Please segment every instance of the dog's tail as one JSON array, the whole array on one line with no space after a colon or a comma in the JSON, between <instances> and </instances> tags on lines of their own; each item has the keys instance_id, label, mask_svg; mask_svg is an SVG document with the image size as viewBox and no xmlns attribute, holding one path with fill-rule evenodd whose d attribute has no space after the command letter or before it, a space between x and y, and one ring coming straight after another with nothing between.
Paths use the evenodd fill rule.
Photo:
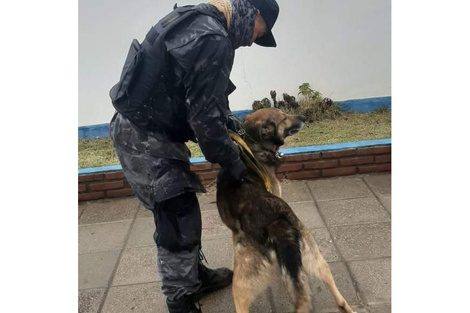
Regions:
<instances>
[{"instance_id":1,"label":"dog's tail","mask_svg":"<svg viewBox=\"0 0 470 313\"><path fill-rule=\"evenodd\" d=\"M321 269L322 264L326 263L310 231L298 219L295 215L290 214L278 220L269 227L269 236L272 240L281 269L285 269L295 282L298 280L298 274L302 267L310 274L318 275Z\"/></svg>"},{"instance_id":2,"label":"dog's tail","mask_svg":"<svg viewBox=\"0 0 470 313\"><path fill-rule=\"evenodd\" d=\"M272 223L268 229L268 236L274 248L279 265L282 271L284 271L288 274L295 285L297 285L299 280L299 275L302 265L302 256L300 246L301 234L299 230L291 224L291 222L283 218Z\"/></svg>"},{"instance_id":3,"label":"dog's tail","mask_svg":"<svg viewBox=\"0 0 470 313\"><path fill-rule=\"evenodd\" d=\"M283 278L290 296L297 312L311 312L311 300L310 289L306 272L303 266L303 253L302 249L304 238L303 240L301 230L295 226L296 221L291 221L287 218L282 218L271 224L268 231L268 235L273 245Z\"/></svg>"}]
</instances>

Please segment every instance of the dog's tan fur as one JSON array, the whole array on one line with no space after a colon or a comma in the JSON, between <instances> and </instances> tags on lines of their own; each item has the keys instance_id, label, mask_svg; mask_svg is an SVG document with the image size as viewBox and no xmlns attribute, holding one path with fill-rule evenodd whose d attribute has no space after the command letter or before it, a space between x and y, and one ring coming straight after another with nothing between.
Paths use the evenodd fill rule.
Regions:
<instances>
[{"instance_id":1,"label":"dog's tan fur","mask_svg":"<svg viewBox=\"0 0 470 313\"><path fill-rule=\"evenodd\" d=\"M267 192L262 181L253 171L249 171L249 181L236 185L228 183L226 173L221 171L218 181L217 202L220 215L224 223L233 231L234 274L233 281L233 297L237 313L247 313L252 303L260 293L272 284L274 278L281 276L285 284L291 300L297 312L309 312L313 311L308 275L316 275L326 284L338 305L344 312L354 313L337 288L327 263L321 254L311 232L304 226L285 202L279 198L281 194L281 187L275 173L279 163L276 153L286 137L295 133L304 126L302 116L286 114L279 109L261 109L246 117L244 125L247 135L245 139L256 157L268 170L274 195ZM300 251L301 263L298 267L298 274L296 278L288 271L289 266L285 266L285 259L280 262L278 254L283 238L298 238L298 243L292 247Z\"/></svg>"}]
</instances>

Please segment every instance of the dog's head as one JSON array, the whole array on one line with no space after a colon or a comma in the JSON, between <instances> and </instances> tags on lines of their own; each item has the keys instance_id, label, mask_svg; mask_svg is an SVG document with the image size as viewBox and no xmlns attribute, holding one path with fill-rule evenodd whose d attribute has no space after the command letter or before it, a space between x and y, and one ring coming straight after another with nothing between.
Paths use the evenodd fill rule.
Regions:
<instances>
[{"instance_id":1,"label":"dog's head","mask_svg":"<svg viewBox=\"0 0 470 313\"><path fill-rule=\"evenodd\" d=\"M293 115L285 113L279 109L273 108L266 108L255 111L254 113L247 115L244 121L245 132L255 141L260 145L263 150L271 151L275 155L281 145L282 147L285 138L298 132L305 124L305 117L298 115Z\"/></svg>"}]
</instances>

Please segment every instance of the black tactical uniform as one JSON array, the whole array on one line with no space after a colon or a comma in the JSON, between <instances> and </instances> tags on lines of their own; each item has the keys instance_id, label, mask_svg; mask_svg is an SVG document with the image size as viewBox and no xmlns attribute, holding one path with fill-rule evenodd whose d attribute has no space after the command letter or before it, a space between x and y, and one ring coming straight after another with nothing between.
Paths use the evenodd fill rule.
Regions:
<instances>
[{"instance_id":1,"label":"black tactical uniform","mask_svg":"<svg viewBox=\"0 0 470 313\"><path fill-rule=\"evenodd\" d=\"M190 171L190 153L184 142L189 140L198 141L202 151L208 161L230 169L238 179L245 168L235 144L229 139L227 127L230 113L227 96L236 88L229 79L236 46L232 37L237 35L237 24L245 37L251 36L245 32L253 29L256 8L247 0L230 0L240 16L228 34L226 17L214 6L207 4L177 8L151 28L141 46L135 39L131 47L119 83L112 88L110 94L117 112L111 121L110 134L126 178L137 196L148 210L153 212L156 225L155 239L158 251L158 266L162 281L162 290L166 296L170 312L190 312L183 308L191 295L200 296L202 291L230 284L232 273L227 269L209 270L200 264L199 253L201 245L201 215L196 193L205 191L197 176Z\"/></svg>"}]
</instances>

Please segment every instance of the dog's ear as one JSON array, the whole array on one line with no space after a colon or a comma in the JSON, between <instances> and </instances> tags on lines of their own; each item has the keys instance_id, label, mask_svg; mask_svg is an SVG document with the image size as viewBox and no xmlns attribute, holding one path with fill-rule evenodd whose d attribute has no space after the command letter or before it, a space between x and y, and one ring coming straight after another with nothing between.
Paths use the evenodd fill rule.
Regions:
<instances>
[{"instance_id":1,"label":"dog's ear","mask_svg":"<svg viewBox=\"0 0 470 313\"><path fill-rule=\"evenodd\" d=\"M274 122L270 120L264 120L260 128L260 137L263 138L267 137L268 136L273 135L276 128Z\"/></svg>"},{"instance_id":2,"label":"dog's ear","mask_svg":"<svg viewBox=\"0 0 470 313\"><path fill-rule=\"evenodd\" d=\"M245 119L244 123L244 127L247 134L257 141L261 140L260 134L261 135L260 131L262 127L262 121L260 120L254 120L249 114Z\"/></svg>"},{"instance_id":3,"label":"dog's ear","mask_svg":"<svg viewBox=\"0 0 470 313\"><path fill-rule=\"evenodd\" d=\"M251 120L245 121L245 131L257 141L260 142L265 138L275 134L274 133L276 128L274 122L269 119L263 119L261 120L257 120L253 123Z\"/></svg>"}]
</instances>

